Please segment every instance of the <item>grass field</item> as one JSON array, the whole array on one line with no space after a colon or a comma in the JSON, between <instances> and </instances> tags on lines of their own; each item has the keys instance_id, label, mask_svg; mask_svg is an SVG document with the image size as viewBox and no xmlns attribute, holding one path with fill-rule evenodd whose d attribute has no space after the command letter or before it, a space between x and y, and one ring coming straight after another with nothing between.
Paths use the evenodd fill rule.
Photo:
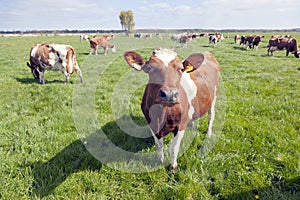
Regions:
<instances>
[{"instance_id":1,"label":"grass field","mask_svg":"<svg viewBox=\"0 0 300 200\"><path fill-rule=\"evenodd\" d=\"M101 55L88 55L89 44L85 41L79 42L79 36L0 37L0 99L1 103L0 122L0 199L195 199L300 199L300 60L291 55L286 59L284 51L276 51L273 57L267 56L267 42L271 35L280 33L262 33L266 36L257 51L246 50L241 46L233 44L234 33L229 33L230 38L222 41L217 47L209 46L207 38L199 38L184 47L172 41L166 34L162 40L157 37L149 39L140 39L117 36L112 41L117 47L117 53L109 52L107 56ZM171 173L167 162L161 166L152 166L142 161L145 155L155 155L154 139L147 137L146 123L140 109L140 103L147 76L141 72L136 72L129 68L122 56L125 50L136 50L147 59L155 47L165 47L174 48L182 59L195 52L210 51L217 59L221 66L221 87L215 127L216 136L210 147L205 134L207 118L199 120L197 128L184 138L179 159L179 171L175 174ZM32 76L26 64L31 46L43 42L52 42L72 45L76 50L78 63L83 73L84 83L80 84L79 79L75 73L70 77L71 85L64 84L65 77L59 72L47 71L45 75L46 85L40 85ZM300 42L300 33L282 33L290 34ZM170 139L171 134L166 140L166 148ZM204 155L203 147L207 148Z\"/></svg>"}]
</instances>

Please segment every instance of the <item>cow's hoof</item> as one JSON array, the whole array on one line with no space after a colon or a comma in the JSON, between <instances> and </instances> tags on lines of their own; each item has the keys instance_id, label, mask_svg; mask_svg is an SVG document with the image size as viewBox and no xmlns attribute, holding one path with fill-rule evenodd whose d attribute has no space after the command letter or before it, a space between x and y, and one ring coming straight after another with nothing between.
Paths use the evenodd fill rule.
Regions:
<instances>
[{"instance_id":1,"label":"cow's hoof","mask_svg":"<svg viewBox=\"0 0 300 200\"><path fill-rule=\"evenodd\" d=\"M177 168L178 170L177 165L178 164L173 164L173 166L172 164L170 168L172 173L177 173Z\"/></svg>"}]
</instances>

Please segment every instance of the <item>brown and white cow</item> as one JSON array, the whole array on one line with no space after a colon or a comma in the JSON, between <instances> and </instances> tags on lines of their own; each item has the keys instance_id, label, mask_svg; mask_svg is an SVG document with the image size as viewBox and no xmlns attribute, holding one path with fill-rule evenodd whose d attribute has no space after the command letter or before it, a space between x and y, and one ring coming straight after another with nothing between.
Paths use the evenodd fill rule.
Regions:
<instances>
[{"instance_id":1,"label":"brown and white cow","mask_svg":"<svg viewBox=\"0 0 300 200\"><path fill-rule=\"evenodd\" d=\"M235 45L236 44L240 42L241 40L241 36L239 35L235 35L234 40Z\"/></svg>"},{"instance_id":2,"label":"brown and white cow","mask_svg":"<svg viewBox=\"0 0 300 200\"><path fill-rule=\"evenodd\" d=\"M89 39L90 45L89 55L90 53L91 55L93 51L94 52L96 56L98 54L97 49L99 48L103 48L104 50L104 54L107 55L108 49L111 48L112 52L115 52L115 45L114 45L110 43L110 39L109 35L105 35L101 37L97 37Z\"/></svg>"},{"instance_id":3,"label":"brown and white cow","mask_svg":"<svg viewBox=\"0 0 300 200\"><path fill-rule=\"evenodd\" d=\"M210 34L209 37L209 44L214 44L214 46L216 46L218 42L219 42L224 39L224 35L220 33L216 33L214 34Z\"/></svg>"},{"instance_id":4,"label":"brown and white cow","mask_svg":"<svg viewBox=\"0 0 300 200\"><path fill-rule=\"evenodd\" d=\"M273 52L277 50L282 50L286 49L286 56L290 55L289 54L289 52L293 53L296 58L299 58L300 56L300 52L298 47L297 40L291 37L277 36L271 36L273 37L269 40L268 47L268 55L270 55L270 53L273 57Z\"/></svg>"},{"instance_id":5,"label":"brown and white cow","mask_svg":"<svg viewBox=\"0 0 300 200\"><path fill-rule=\"evenodd\" d=\"M177 53L170 49L155 49L149 60L145 61L140 54L132 51L125 52L124 57L128 64L133 68L137 70L142 70L149 75L149 80L144 92L141 107L144 115L148 123L154 137L159 159L163 162L163 138L171 132L175 133L170 145L171 167L172 171L175 171L177 167L177 158L181 140L189 123L200 118L208 112L209 120L209 124L207 132L208 136L212 136L212 125L215 115L214 109L216 101L220 67L217 61L209 52L192 54L182 62L177 58Z\"/></svg>"},{"instance_id":6,"label":"brown and white cow","mask_svg":"<svg viewBox=\"0 0 300 200\"><path fill-rule=\"evenodd\" d=\"M30 51L30 63L27 62L27 66L31 68L31 71L35 79L39 79L40 84L45 84L44 73L47 70L59 70L64 74L66 78L65 82L68 83L70 75L75 71L76 71L79 77L81 82L83 82L82 75L81 71L77 63L75 50L72 46L68 45L56 44L38 44L32 47Z\"/></svg>"}]
</instances>

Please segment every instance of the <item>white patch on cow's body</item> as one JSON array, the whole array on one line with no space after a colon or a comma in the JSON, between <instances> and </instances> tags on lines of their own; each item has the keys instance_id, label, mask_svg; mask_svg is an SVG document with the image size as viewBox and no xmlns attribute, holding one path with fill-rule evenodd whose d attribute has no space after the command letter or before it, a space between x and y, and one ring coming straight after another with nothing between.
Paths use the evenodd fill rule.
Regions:
<instances>
[{"instance_id":1,"label":"white patch on cow's body","mask_svg":"<svg viewBox=\"0 0 300 200\"><path fill-rule=\"evenodd\" d=\"M174 138L172 140L169 148L171 160L171 166L172 170L176 170L177 166L177 159L180 147L180 144L182 139L184 135L184 130L180 131L178 131L178 132Z\"/></svg>"},{"instance_id":2,"label":"white patch on cow's body","mask_svg":"<svg viewBox=\"0 0 300 200\"><path fill-rule=\"evenodd\" d=\"M194 107L192 105L192 100L196 97L197 91L197 86L196 86L194 81L191 78L189 73L183 72L182 75L180 82L181 87L182 86L186 93L189 105L189 108L188 113L189 119L192 119L192 117L195 111Z\"/></svg>"},{"instance_id":3,"label":"white patch on cow's body","mask_svg":"<svg viewBox=\"0 0 300 200\"><path fill-rule=\"evenodd\" d=\"M167 68L168 66L168 64L177 57L177 53L171 50L167 49L159 48L161 49L155 49L154 51L154 55L164 63Z\"/></svg>"},{"instance_id":4,"label":"white patch on cow's body","mask_svg":"<svg viewBox=\"0 0 300 200\"><path fill-rule=\"evenodd\" d=\"M35 48L34 46L31 52L31 56L34 57L35 57L36 53L36 52L38 49L40 45L36 45Z\"/></svg>"},{"instance_id":5,"label":"white patch on cow's body","mask_svg":"<svg viewBox=\"0 0 300 200\"><path fill-rule=\"evenodd\" d=\"M61 70L65 68L66 68L67 62L67 58L66 58L68 50L68 45L65 45L56 44L52 45L49 45L49 47L54 49L54 50L58 52L58 55L54 53L50 52L49 55L49 63L55 68L53 69ZM60 65L59 60L60 58L62 62Z\"/></svg>"}]
</instances>

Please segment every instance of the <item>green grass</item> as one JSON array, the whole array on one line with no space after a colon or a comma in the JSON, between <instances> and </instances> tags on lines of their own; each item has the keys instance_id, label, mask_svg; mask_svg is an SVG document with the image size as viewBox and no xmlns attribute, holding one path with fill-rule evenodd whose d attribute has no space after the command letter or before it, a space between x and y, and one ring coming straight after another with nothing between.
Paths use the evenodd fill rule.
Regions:
<instances>
[{"instance_id":1,"label":"green grass","mask_svg":"<svg viewBox=\"0 0 300 200\"><path fill-rule=\"evenodd\" d=\"M255 194L261 199L299 199L300 193L300 97L299 60L292 55L286 58L284 51L276 51L273 57L267 56L267 42L270 36L278 33L263 33L265 37L258 51L246 50L241 46L233 44L234 33L229 33L230 38L222 41L216 47L208 46L208 38L197 38L185 48L171 41L167 34L162 41L157 37L150 39L140 39L118 36L112 41L117 47L117 52L113 54L88 55L88 41L79 42L79 36L0 37L0 104L0 157L0 199L255 199ZM212 148L200 160L201 148L206 145L205 131L207 126L207 119L203 118L198 122L196 138L186 136L183 141L182 155L178 158L179 170L175 175L171 173L167 164L155 170L145 162L137 160L135 156L129 161L110 146L109 142L121 149L141 155L155 153L153 138L137 138L129 134L124 129L128 128L134 134L140 133L123 124L121 129L119 122L132 122L142 127L146 124L140 109L140 103L147 76L141 72L134 71L128 67L122 56L125 50L136 50L146 59L150 56L152 49L159 46L175 48L182 60L193 52L210 51L221 64L222 88L219 101L219 111L223 111L224 116L217 120L214 129L218 136ZM30 47L41 42L52 42L69 44L76 48L78 62L83 73L84 84L80 84L77 75L73 74L69 85L64 85L64 76L59 72L48 71L45 73L46 85L41 85L34 80L26 63L29 58ZM292 35L300 42L300 33L283 33ZM148 166L149 172L132 173L136 170L146 170ZM168 143L171 139L171 135L166 138L166 152ZM98 144L109 146L104 148Z\"/></svg>"}]
</instances>

